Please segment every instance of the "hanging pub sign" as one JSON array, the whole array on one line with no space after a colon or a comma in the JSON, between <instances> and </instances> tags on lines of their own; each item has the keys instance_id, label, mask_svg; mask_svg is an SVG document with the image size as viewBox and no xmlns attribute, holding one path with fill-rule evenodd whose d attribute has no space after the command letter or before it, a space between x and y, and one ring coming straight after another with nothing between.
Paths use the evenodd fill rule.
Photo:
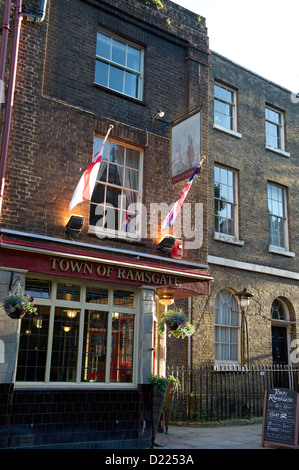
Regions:
<instances>
[{"instance_id":1,"label":"hanging pub sign","mask_svg":"<svg viewBox=\"0 0 299 470\"><path fill-rule=\"evenodd\" d=\"M273 388L265 391L263 425L261 445L267 444L293 448L298 448L298 426L299 394L293 390L282 388Z\"/></svg>"},{"instance_id":2,"label":"hanging pub sign","mask_svg":"<svg viewBox=\"0 0 299 470\"><path fill-rule=\"evenodd\" d=\"M172 126L172 183L176 183L190 177L196 167L200 163L201 157L201 112L196 112L196 113Z\"/></svg>"}]
</instances>

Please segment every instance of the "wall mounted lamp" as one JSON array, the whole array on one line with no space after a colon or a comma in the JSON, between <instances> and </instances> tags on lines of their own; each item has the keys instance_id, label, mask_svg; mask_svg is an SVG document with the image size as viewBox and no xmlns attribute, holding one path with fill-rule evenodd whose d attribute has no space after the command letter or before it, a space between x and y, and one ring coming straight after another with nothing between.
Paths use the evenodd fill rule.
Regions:
<instances>
[{"instance_id":1,"label":"wall mounted lamp","mask_svg":"<svg viewBox=\"0 0 299 470\"><path fill-rule=\"evenodd\" d=\"M84 216L72 215L71 216L65 227L65 229L64 231L68 234L79 234L81 231L84 221Z\"/></svg>"},{"instance_id":2,"label":"wall mounted lamp","mask_svg":"<svg viewBox=\"0 0 299 470\"><path fill-rule=\"evenodd\" d=\"M157 109L156 113L152 115L152 121L154 122L155 119L163 118L165 114L165 112L160 109Z\"/></svg>"},{"instance_id":3,"label":"wall mounted lamp","mask_svg":"<svg viewBox=\"0 0 299 470\"><path fill-rule=\"evenodd\" d=\"M158 302L163 305L170 305L174 303L174 300L172 296L170 295L163 295L159 297Z\"/></svg>"},{"instance_id":4,"label":"wall mounted lamp","mask_svg":"<svg viewBox=\"0 0 299 470\"><path fill-rule=\"evenodd\" d=\"M172 249L176 241L176 239L174 236L168 235L161 240L159 244L159 249L162 251L170 253Z\"/></svg>"},{"instance_id":5,"label":"wall mounted lamp","mask_svg":"<svg viewBox=\"0 0 299 470\"><path fill-rule=\"evenodd\" d=\"M245 311L248 307L251 299L254 295L250 293L244 287L243 291L238 292L235 294L238 298L241 311L242 315L241 316L241 365L244 366L245 364L245 344L246 346L246 352L248 367L250 364L250 355L249 338L248 325Z\"/></svg>"},{"instance_id":6,"label":"wall mounted lamp","mask_svg":"<svg viewBox=\"0 0 299 470\"><path fill-rule=\"evenodd\" d=\"M160 109L157 109L156 113L151 116L153 125L155 120L156 120L160 122L160 126L164 127L165 132L167 131L165 130L171 127L170 124L172 123L162 119L164 117L165 113L165 112Z\"/></svg>"},{"instance_id":7,"label":"wall mounted lamp","mask_svg":"<svg viewBox=\"0 0 299 470\"><path fill-rule=\"evenodd\" d=\"M250 300L254 295L248 292L247 291L245 287L242 292L237 292L235 295L238 297L241 309L243 310L249 306Z\"/></svg>"}]
</instances>

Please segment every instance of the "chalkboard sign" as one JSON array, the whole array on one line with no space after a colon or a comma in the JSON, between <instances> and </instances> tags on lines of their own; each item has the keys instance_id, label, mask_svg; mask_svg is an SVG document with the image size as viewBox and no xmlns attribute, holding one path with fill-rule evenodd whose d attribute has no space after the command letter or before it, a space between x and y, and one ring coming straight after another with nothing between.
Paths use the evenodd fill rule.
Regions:
<instances>
[{"instance_id":1,"label":"chalkboard sign","mask_svg":"<svg viewBox=\"0 0 299 470\"><path fill-rule=\"evenodd\" d=\"M298 448L298 412L299 408L298 404L299 394L293 390L282 388L276 388L265 391L265 394L262 439L262 447L266 443L285 447Z\"/></svg>"}]
</instances>

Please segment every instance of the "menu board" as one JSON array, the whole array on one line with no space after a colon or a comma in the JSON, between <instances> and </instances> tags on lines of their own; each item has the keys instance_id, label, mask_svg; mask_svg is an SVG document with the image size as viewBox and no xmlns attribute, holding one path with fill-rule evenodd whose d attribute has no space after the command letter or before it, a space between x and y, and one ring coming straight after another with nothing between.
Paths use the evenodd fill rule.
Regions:
<instances>
[{"instance_id":1,"label":"menu board","mask_svg":"<svg viewBox=\"0 0 299 470\"><path fill-rule=\"evenodd\" d=\"M266 443L285 447L298 448L298 409L299 411L298 400L299 394L293 390L282 388L275 388L265 391L264 412L263 420L262 447Z\"/></svg>"}]
</instances>

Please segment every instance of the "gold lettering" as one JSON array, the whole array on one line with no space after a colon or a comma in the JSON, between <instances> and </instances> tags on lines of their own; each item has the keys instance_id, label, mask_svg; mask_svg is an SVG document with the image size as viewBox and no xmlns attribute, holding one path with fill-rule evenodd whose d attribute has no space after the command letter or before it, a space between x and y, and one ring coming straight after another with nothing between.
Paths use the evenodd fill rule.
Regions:
<instances>
[{"instance_id":1,"label":"gold lettering","mask_svg":"<svg viewBox=\"0 0 299 470\"><path fill-rule=\"evenodd\" d=\"M112 267L108 267L107 270L107 277L110 277L113 271L113 268Z\"/></svg>"},{"instance_id":2,"label":"gold lettering","mask_svg":"<svg viewBox=\"0 0 299 470\"><path fill-rule=\"evenodd\" d=\"M106 274L106 267L101 265L100 264L97 268L97 274L100 276L105 276Z\"/></svg>"},{"instance_id":3,"label":"gold lettering","mask_svg":"<svg viewBox=\"0 0 299 470\"><path fill-rule=\"evenodd\" d=\"M133 274L132 270L128 270L126 278L127 279L133 280L134 278L133 279Z\"/></svg>"},{"instance_id":4,"label":"gold lettering","mask_svg":"<svg viewBox=\"0 0 299 470\"><path fill-rule=\"evenodd\" d=\"M166 280L166 276L164 275L162 275L160 279L160 284L165 284L166 285L167 284Z\"/></svg>"},{"instance_id":5,"label":"gold lettering","mask_svg":"<svg viewBox=\"0 0 299 470\"><path fill-rule=\"evenodd\" d=\"M145 282L151 282L151 274L147 272L145 274Z\"/></svg>"},{"instance_id":6,"label":"gold lettering","mask_svg":"<svg viewBox=\"0 0 299 470\"><path fill-rule=\"evenodd\" d=\"M52 260L52 263L51 270L55 270L56 268L56 262L59 262L59 259L55 258L49 258L50 263Z\"/></svg>"},{"instance_id":7,"label":"gold lettering","mask_svg":"<svg viewBox=\"0 0 299 470\"><path fill-rule=\"evenodd\" d=\"M81 271L82 267L82 263L78 264L80 263L76 262L70 261L71 270L72 272L77 271L79 274Z\"/></svg>"},{"instance_id":8,"label":"gold lettering","mask_svg":"<svg viewBox=\"0 0 299 470\"><path fill-rule=\"evenodd\" d=\"M135 271L135 281L140 281L144 282L144 272Z\"/></svg>"},{"instance_id":9,"label":"gold lettering","mask_svg":"<svg viewBox=\"0 0 299 470\"><path fill-rule=\"evenodd\" d=\"M158 274L154 273L153 273L152 277L152 281L154 284L158 284L159 283L159 279Z\"/></svg>"},{"instance_id":10,"label":"gold lettering","mask_svg":"<svg viewBox=\"0 0 299 470\"><path fill-rule=\"evenodd\" d=\"M118 268L118 272L117 276L118 278L122 278L125 279L125 269Z\"/></svg>"},{"instance_id":11,"label":"gold lettering","mask_svg":"<svg viewBox=\"0 0 299 470\"><path fill-rule=\"evenodd\" d=\"M62 259L64 260L60 260L59 265L60 270L63 271L67 271L69 268L70 267L69 262L70 261L66 260Z\"/></svg>"},{"instance_id":12,"label":"gold lettering","mask_svg":"<svg viewBox=\"0 0 299 470\"><path fill-rule=\"evenodd\" d=\"M90 275L91 273L92 275L93 266L92 264L84 263L84 268L83 272L85 275L87 270L88 271Z\"/></svg>"}]
</instances>

